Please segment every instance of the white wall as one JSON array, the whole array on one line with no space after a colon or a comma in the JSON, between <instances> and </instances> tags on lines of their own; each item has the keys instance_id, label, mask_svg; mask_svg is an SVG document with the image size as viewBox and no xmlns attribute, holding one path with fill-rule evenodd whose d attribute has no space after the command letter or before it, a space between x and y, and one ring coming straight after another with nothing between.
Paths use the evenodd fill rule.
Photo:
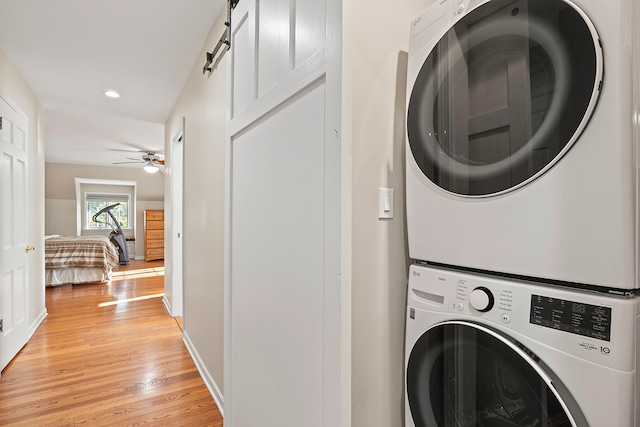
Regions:
<instances>
[{"instance_id":1,"label":"white wall","mask_svg":"<svg viewBox=\"0 0 640 427\"><path fill-rule=\"evenodd\" d=\"M345 137L351 139L351 218L352 362L352 426L357 427L401 427L403 418L404 325L408 266L404 206L404 138L406 66L410 21L429 5L433 0L406 0L399 2L376 0L343 1L343 118ZM378 187L394 188L395 219L378 220Z\"/></svg>"},{"instance_id":2,"label":"white wall","mask_svg":"<svg viewBox=\"0 0 640 427\"><path fill-rule=\"evenodd\" d=\"M171 138L180 127L185 116L184 154L183 276L183 319L185 340L195 358L207 384L216 398L221 410L223 383L223 336L224 238L226 99L227 66L225 57L211 75L202 73L206 51L211 51L224 31L225 11L215 21L200 54L195 60L192 71L165 125L165 160L167 165L165 211L165 224L171 224L170 207L172 202L171 187ZM171 295L171 284L172 266L170 260L165 260L165 295ZM165 251L171 253L171 229L165 233Z\"/></svg>"},{"instance_id":3,"label":"white wall","mask_svg":"<svg viewBox=\"0 0 640 427\"><path fill-rule=\"evenodd\" d=\"M29 255L29 263L28 318L31 331L32 333L46 314L45 301L44 270L44 110L36 96L8 58L2 49L0 49L0 92L18 105L28 118L28 145L29 157L28 182L30 193L28 203L29 216L27 220L28 228L28 244L36 247L36 250Z\"/></svg>"},{"instance_id":4,"label":"white wall","mask_svg":"<svg viewBox=\"0 0 640 427\"><path fill-rule=\"evenodd\" d=\"M51 199L47 198L45 201L45 235L57 234L63 236L74 236L77 232L77 226L76 222L77 208L76 200L56 199Z\"/></svg>"},{"instance_id":5,"label":"white wall","mask_svg":"<svg viewBox=\"0 0 640 427\"><path fill-rule=\"evenodd\" d=\"M45 189L45 234L77 235L77 208L75 178L131 181L136 183L136 191L135 252L137 259L144 255L144 230L143 215L145 209L164 209L164 177L161 173L149 174L141 168L80 165L53 163L46 163L44 168L46 180Z\"/></svg>"}]
</instances>

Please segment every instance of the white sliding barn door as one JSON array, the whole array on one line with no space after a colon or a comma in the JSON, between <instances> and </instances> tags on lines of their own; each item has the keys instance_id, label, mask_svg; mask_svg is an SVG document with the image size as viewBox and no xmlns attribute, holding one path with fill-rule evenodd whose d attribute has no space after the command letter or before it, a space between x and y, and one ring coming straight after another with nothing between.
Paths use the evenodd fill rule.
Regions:
<instances>
[{"instance_id":1,"label":"white sliding barn door","mask_svg":"<svg viewBox=\"0 0 640 427\"><path fill-rule=\"evenodd\" d=\"M226 295L224 414L226 427L340 427L340 167L340 99L339 36L328 23L339 21L338 2L333 0L240 0L232 16L229 149L228 154L228 217Z\"/></svg>"},{"instance_id":2,"label":"white sliding barn door","mask_svg":"<svg viewBox=\"0 0 640 427\"><path fill-rule=\"evenodd\" d=\"M0 96L0 151L1 155L0 168L1 191L0 196L0 313L0 372L6 366L27 342L29 338L28 309L28 286L27 231L27 205L28 195L27 174L27 118L18 112Z\"/></svg>"}]
</instances>

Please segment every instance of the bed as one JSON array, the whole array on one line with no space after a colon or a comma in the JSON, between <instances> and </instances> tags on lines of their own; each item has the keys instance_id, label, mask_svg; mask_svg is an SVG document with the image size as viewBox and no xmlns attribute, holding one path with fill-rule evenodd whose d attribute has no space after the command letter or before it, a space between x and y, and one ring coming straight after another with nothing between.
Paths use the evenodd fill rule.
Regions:
<instances>
[{"instance_id":1,"label":"bed","mask_svg":"<svg viewBox=\"0 0 640 427\"><path fill-rule=\"evenodd\" d=\"M66 284L77 284L108 281L111 277L112 269L119 263L119 253L108 237L103 235L93 236L63 237L65 236L45 236L45 280L46 286L56 286Z\"/></svg>"}]
</instances>

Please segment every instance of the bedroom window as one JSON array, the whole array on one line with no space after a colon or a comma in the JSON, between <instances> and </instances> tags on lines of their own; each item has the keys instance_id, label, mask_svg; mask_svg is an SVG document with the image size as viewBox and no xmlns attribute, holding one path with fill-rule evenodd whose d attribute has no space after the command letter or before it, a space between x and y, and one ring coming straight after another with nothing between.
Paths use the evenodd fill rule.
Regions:
<instances>
[{"instance_id":1,"label":"bedroom window","mask_svg":"<svg viewBox=\"0 0 640 427\"><path fill-rule=\"evenodd\" d=\"M105 224L92 221L92 216L102 209L113 204L120 203L120 205L110 211L119 223L121 228L126 229L132 229L131 225L129 212L130 198L130 194L113 194L91 193L85 193L85 228L94 230L105 229L111 229L110 223L113 221L107 213L99 217L109 223Z\"/></svg>"}]
</instances>

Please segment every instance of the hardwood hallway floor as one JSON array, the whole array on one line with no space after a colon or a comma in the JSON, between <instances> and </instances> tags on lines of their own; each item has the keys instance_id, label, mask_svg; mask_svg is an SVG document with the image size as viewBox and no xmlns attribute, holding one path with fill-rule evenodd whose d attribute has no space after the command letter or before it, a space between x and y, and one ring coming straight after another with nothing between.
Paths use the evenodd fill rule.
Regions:
<instances>
[{"instance_id":1,"label":"hardwood hallway floor","mask_svg":"<svg viewBox=\"0 0 640 427\"><path fill-rule=\"evenodd\" d=\"M0 426L71 426L83 424L93 426L127 426L152 424L159 426L223 426L222 417L181 339L181 332L175 320L168 315L162 302L164 268L162 261L131 261L129 265L116 267L110 283L46 288L46 302L48 316L22 351L2 373L0 380Z\"/></svg>"}]
</instances>

